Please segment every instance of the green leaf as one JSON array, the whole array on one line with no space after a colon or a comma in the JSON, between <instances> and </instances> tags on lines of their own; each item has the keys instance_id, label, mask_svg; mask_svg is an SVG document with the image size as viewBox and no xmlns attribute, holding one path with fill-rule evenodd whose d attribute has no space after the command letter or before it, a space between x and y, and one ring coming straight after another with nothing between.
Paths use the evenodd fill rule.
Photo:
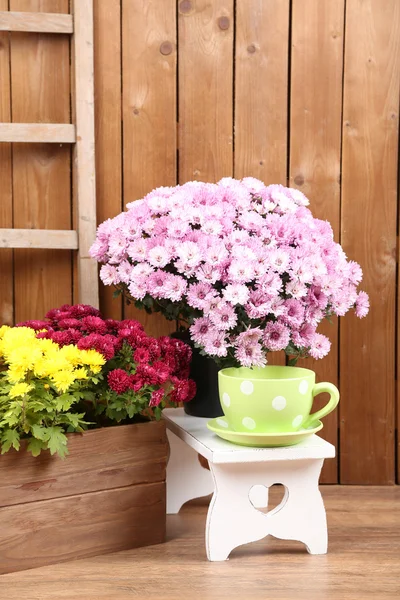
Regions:
<instances>
[{"instance_id":1,"label":"green leaf","mask_svg":"<svg viewBox=\"0 0 400 600\"><path fill-rule=\"evenodd\" d=\"M1 437L1 455L9 451L11 447L18 451L20 447L20 436L17 430L13 429L7 429Z\"/></svg>"},{"instance_id":2,"label":"green leaf","mask_svg":"<svg viewBox=\"0 0 400 600\"><path fill-rule=\"evenodd\" d=\"M154 305L154 301L152 297L148 295L146 295L142 302L143 302L145 308L152 309Z\"/></svg>"},{"instance_id":3,"label":"green leaf","mask_svg":"<svg viewBox=\"0 0 400 600\"><path fill-rule=\"evenodd\" d=\"M70 423L73 427L77 428L82 423L86 423L82 420L85 415L84 413L80 414L68 413L63 417L64 422L66 422Z\"/></svg>"},{"instance_id":4,"label":"green leaf","mask_svg":"<svg viewBox=\"0 0 400 600\"><path fill-rule=\"evenodd\" d=\"M63 411L68 411L72 405L75 401L75 397L73 395L69 394L62 394L54 399L56 410Z\"/></svg>"},{"instance_id":5,"label":"green leaf","mask_svg":"<svg viewBox=\"0 0 400 600\"><path fill-rule=\"evenodd\" d=\"M61 427L55 426L47 428L46 432L46 436L48 439L47 445L52 455L56 453L63 459L68 452L66 445L67 445L67 438L63 431Z\"/></svg>"},{"instance_id":6,"label":"green leaf","mask_svg":"<svg viewBox=\"0 0 400 600\"><path fill-rule=\"evenodd\" d=\"M7 411L4 415L3 417L2 424L5 424L11 427L15 425L19 422L19 416L11 411Z\"/></svg>"},{"instance_id":7,"label":"green leaf","mask_svg":"<svg viewBox=\"0 0 400 600\"><path fill-rule=\"evenodd\" d=\"M112 297L114 298L118 298L122 293L122 290L121 289L118 289L114 290Z\"/></svg>"},{"instance_id":8,"label":"green leaf","mask_svg":"<svg viewBox=\"0 0 400 600\"><path fill-rule=\"evenodd\" d=\"M30 453L31 452L32 456L36 457L40 455L41 451L47 447L47 444L41 440L35 438L31 438L28 444L27 449Z\"/></svg>"},{"instance_id":9,"label":"green leaf","mask_svg":"<svg viewBox=\"0 0 400 600\"><path fill-rule=\"evenodd\" d=\"M46 441L48 440L47 428L43 427L39 425L32 425L31 428L32 433L35 438L39 440Z\"/></svg>"},{"instance_id":10,"label":"green leaf","mask_svg":"<svg viewBox=\"0 0 400 600\"><path fill-rule=\"evenodd\" d=\"M292 367L296 366L298 359L298 357L294 357L294 358L289 359L288 364L288 366L294 366Z\"/></svg>"}]
</instances>

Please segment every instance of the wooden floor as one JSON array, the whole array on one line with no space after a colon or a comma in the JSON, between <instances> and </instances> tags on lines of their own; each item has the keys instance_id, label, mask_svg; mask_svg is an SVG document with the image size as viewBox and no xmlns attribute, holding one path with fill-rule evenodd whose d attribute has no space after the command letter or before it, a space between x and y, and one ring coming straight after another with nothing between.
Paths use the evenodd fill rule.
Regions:
<instances>
[{"instance_id":1,"label":"wooden floor","mask_svg":"<svg viewBox=\"0 0 400 600\"><path fill-rule=\"evenodd\" d=\"M204 531L207 507L204 502L187 504L178 516L168 516L168 542L162 545L0 576L0 599L5 600L123 600L127 599L184 600L238 599L306 600L382 600L400 598L400 487L348 487L324 486L322 491L327 511L330 540L328 555L311 557L300 543L277 540L271 538L236 549L227 562L211 563L206 560L204 545Z\"/></svg>"}]
</instances>

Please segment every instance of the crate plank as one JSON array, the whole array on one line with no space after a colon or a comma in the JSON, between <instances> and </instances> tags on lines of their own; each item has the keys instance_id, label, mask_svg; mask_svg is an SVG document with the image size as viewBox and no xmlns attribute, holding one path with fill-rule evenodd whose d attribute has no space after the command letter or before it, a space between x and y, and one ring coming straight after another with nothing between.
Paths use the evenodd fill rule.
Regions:
<instances>
[{"instance_id":1,"label":"crate plank","mask_svg":"<svg viewBox=\"0 0 400 600\"><path fill-rule=\"evenodd\" d=\"M328 0L294 0L292 12L290 141L290 185L302 191L310 200L310 208L316 218L329 221L333 228L336 241L340 240L340 175L343 52L344 30L344 0L333 3ZM318 361L311 359L299 361L299 365L316 371L317 381L328 381L338 385L338 324L336 319L333 325L326 322L319 327L320 332L326 334L332 342L330 354L325 359ZM336 446L338 439L338 410L325 417L321 436ZM336 483L338 471L337 458L325 462L321 481L325 483ZM316 409L327 402L328 396L324 394L315 404ZM313 127L313 123L318 123L318 127Z\"/></svg>"},{"instance_id":2,"label":"crate plank","mask_svg":"<svg viewBox=\"0 0 400 600\"><path fill-rule=\"evenodd\" d=\"M165 482L157 482L126 487L12 506L0 509L0 552L1 556L0 573L23 570L34 567L133 548L140 546L160 543L165 540Z\"/></svg>"},{"instance_id":3,"label":"crate plank","mask_svg":"<svg viewBox=\"0 0 400 600\"><path fill-rule=\"evenodd\" d=\"M347 484L389 484L394 482L395 460L394 440L395 326L396 249L398 120L400 59L400 4L395 0L386 0L384 11L379 0L346 0L346 15L343 126L342 183L342 217L341 228L342 244L347 255L360 263L364 270L363 288L370 294L371 311L366 319L360 320L351 314L340 323L340 384L342 395L340 414L340 482Z\"/></svg>"},{"instance_id":4,"label":"crate plank","mask_svg":"<svg viewBox=\"0 0 400 600\"><path fill-rule=\"evenodd\" d=\"M108 489L131 485L165 480L165 469L167 453L167 442L164 422L150 422L147 423L105 428L88 431L82 434L68 434L69 455L63 460L44 451L39 457L34 457L23 451L24 443L18 452L10 451L0 457L0 507Z\"/></svg>"}]
</instances>

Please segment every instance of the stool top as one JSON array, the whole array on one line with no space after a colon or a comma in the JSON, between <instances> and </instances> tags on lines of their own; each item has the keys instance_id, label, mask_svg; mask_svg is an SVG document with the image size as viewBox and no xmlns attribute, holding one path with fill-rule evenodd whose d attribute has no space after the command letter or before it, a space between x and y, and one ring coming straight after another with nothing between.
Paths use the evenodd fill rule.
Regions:
<instances>
[{"instance_id":1,"label":"stool top","mask_svg":"<svg viewBox=\"0 0 400 600\"><path fill-rule=\"evenodd\" d=\"M206 425L208 418L195 417L185 414L183 408L176 409L165 409L162 414L168 429L209 461L217 463L257 462L270 461L333 458L335 454L335 447L318 436L314 435L293 446L270 448L256 448L237 445L222 439L208 429Z\"/></svg>"}]
</instances>

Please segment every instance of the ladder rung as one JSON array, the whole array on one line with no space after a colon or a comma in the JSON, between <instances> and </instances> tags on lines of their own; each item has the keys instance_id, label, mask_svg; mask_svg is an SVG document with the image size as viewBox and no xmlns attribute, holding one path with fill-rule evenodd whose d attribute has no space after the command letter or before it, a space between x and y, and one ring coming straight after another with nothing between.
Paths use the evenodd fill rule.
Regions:
<instances>
[{"instance_id":1,"label":"ladder rung","mask_svg":"<svg viewBox=\"0 0 400 600\"><path fill-rule=\"evenodd\" d=\"M41 123L37 124L11 123L0 123L0 142L15 142L38 143L76 143L75 127L73 124L55 124Z\"/></svg>"},{"instance_id":2,"label":"ladder rung","mask_svg":"<svg viewBox=\"0 0 400 600\"><path fill-rule=\"evenodd\" d=\"M69 14L47 13L23 12L0 11L0 31L38 32L41 33L56 33L69 34L73 33L73 17Z\"/></svg>"},{"instance_id":3,"label":"ladder rung","mask_svg":"<svg viewBox=\"0 0 400 600\"><path fill-rule=\"evenodd\" d=\"M18 248L67 249L76 250L78 247L78 236L76 231L72 230L51 230L29 229L0 229L0 248Z\"/></svg>"}]
</instances>

